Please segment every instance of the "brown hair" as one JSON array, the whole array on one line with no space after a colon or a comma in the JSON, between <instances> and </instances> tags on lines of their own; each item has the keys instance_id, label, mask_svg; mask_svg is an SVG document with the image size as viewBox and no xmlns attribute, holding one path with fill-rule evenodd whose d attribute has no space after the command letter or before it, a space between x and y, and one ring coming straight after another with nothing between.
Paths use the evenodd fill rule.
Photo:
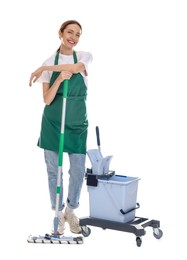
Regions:
<instances>
[{"instance_id":1,"label":"brown hair","mask_svg":"<svg viewBox=\"0 0 187 260\"><path fill-rule=\"evenodd\" d=\"M59 34L61 32L62 34L64 30L68 25L73 24L77 24L80 28L82 32L82 27L79 22L78 22L75 20L67 20L69 21L65 21L61 26L59 30Z\"/></svg>"},{"instance_id":2,"label":"brown hair","mask_svg":"<svg viewBox=\"0 0 187 260\"><path fill-rule=\"evenodd\" d=\"M82 27L80 23L78 21L74 20L68 20L66 21L61 25L58 33L61 34L59 33L63 33L63 32L66 28L68 25L73 24L77 24L80 28L82 33ZM57 53L60 49L60 46L57 50Z\"/></svg>"}]
</instances>

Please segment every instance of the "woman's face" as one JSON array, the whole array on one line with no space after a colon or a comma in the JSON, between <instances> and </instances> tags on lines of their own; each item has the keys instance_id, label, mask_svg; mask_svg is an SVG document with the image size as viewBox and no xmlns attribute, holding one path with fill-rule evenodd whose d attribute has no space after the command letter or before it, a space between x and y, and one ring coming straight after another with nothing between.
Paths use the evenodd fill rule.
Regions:
<instances>
[{"instance_id":1,"label":"woman's face","mask_svg":"<svg viewBox=\"0 0 187 260\"><path fill-rule=\"evenodd\" d=\"M62 44L66 46L66 48L71 48L71 49L75 46L76 46L79 41L79 40L81 33L81 28L76 24L70 24L64 29L63 34L62 32L60 36Z\"/></svg>"}]
</instances>

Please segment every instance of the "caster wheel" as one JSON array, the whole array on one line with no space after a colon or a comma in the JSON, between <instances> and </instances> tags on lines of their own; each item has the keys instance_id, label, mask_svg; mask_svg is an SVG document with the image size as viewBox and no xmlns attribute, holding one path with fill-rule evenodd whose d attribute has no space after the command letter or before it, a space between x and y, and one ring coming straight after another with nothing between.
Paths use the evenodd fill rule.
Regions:
<instances>
[{"instance_id":1,"label":"caster wheel","mask_svg":"<svg viewBox=\"0 0 187 260\"><path fill-rule=\"evenodd\" d=\"M138 247L140 247L142 243L142 239L139 237L136 238L136 243Z\"/></svg>"},{"instance_id":2,"label":"caster wheel","mask_svg":"<svg viewBox=\"0 0 187 260\"><path fill-rule=\"evenodd\" d=\"M163 235L163 234L162 230L161 230L157 228L153 229L153 235L156 239L160 239Z\"/></svg>"},{"instance_id":3,"label":"caster wheel","mask_svg":"<svg viewBox=\"0 0 187 260\"><path fill-rule=\"evenodd\" d=\"M90 235L91 231L91 229L90 228L86 226L82 226L82 234L84 237L88 237Z\"/></svg>"}]
</instances>

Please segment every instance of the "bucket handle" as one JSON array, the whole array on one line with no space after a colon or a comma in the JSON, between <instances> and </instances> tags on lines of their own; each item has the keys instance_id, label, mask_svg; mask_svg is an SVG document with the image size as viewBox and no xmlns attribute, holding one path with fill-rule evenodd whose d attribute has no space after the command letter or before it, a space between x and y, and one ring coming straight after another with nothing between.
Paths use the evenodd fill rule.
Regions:
<instances>
[{"instance_id":1,"label":"bucket handle","mask_svg":"<svg viewBox=\"0 0 187 260\"><path fill-rule=\"evenodd\" d=\"M122 208L120 211L120 212L124 215L133 211L139 208L140 206L140 204L138 203L136 203L136 207L125 212L124 212Z\"/></svg>"}]
</instances>

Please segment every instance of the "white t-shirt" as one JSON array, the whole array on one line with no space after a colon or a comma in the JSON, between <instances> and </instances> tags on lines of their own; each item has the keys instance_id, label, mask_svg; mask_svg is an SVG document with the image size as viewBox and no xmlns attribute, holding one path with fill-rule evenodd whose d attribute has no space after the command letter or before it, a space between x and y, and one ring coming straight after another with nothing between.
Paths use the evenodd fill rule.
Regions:
<instances>
[{"instance_id":1,"label":"white t-shirt","mask_svg":"<svg viewBox=\"0 0 187 260\"><path fill-rule=\"evenodd\" d=\"M78 51L76 52L77 58L77 62L79 62L83 63L88 74L88 66L92 61L93 58L91 53L82 51ZM74 64L74 60L73 55L66 55L59 53L59 57L58 64ZM39 83L49 83L53 72L51 71L43 71L42 75L41 76L37 81ZM49 66L54 65L55 55L56 57L56 52L51 56L45 61L44 61L42 65L45 66ZM86 86L88 85L87 78L83 72L80 74L83 76Z\"/></svg>"}]
</instances>

